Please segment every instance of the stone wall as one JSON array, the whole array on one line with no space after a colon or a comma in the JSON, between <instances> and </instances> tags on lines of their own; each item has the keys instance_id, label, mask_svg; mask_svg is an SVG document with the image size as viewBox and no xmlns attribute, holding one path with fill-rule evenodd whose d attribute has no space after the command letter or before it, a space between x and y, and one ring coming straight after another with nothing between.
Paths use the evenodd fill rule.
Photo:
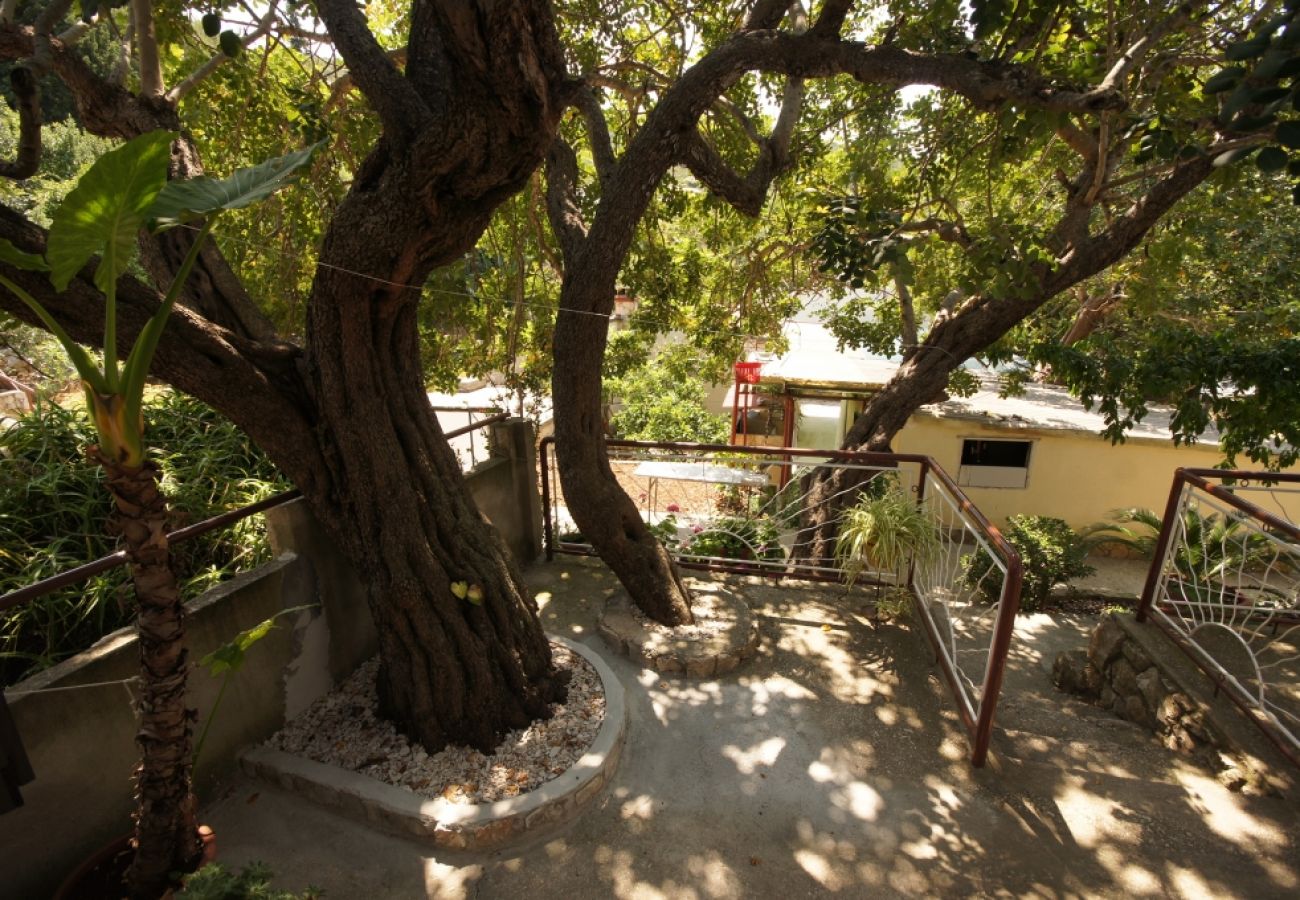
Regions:
<instances>
[{"instance_id":1,"label":"stone wall","mask_svg":"<svg viewBox=\"0 0 1300 900\"><path fill-rule=\"evenodd\" d=\"M1273 747L1265 736L1155 624L1137 622L1131 615L1107 615L1092 634L1088 650L1059 653L1053 668L1053 680L1060 689L1084 697L1115 714L1151 730L1165 748L1197 761L1229 788L1249 793L1281 796L1300 801L1300 781L1295 768Z\"/></svg>"},{"instance_id":2,"label":"stone wall","mask_svg":"<svg viewBox=\"0 0 1300 900\"><path fill-rule=\"evenodd\" d=\"M1062 690L1087 697L1125 719L1144 726L1155 732L1164 746L1179 753L1190 754L1222 747L1222 741L1214 732L1199 704L1184 690L1169 679L1154 662L1152 654L1130 626L1131 619L1109 614L1092 634L1088 650L1059 654L1054 666L1053 679Z\"/></svg>"}]
</instances>

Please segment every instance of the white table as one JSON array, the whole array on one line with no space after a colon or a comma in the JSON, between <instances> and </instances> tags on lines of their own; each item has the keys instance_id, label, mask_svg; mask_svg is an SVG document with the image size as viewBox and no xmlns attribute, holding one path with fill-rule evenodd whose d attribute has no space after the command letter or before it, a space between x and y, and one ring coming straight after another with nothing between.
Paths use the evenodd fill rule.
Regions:
<instances>
[{"instance_id":1,"label":"white table","mask_svg":"<svg viewBox=\"0 0 1300 900\"><path fill-rule=\"evenodd\" d=\"M652 512L657 506L658 481L663 480L683 481L757 487L768 484L768 477L764 473L748 471L729 466L700 462L645 461L639 464L633 471L633 475L648 478L647 499L647 511Z\"/></svg>"}]
</instances>

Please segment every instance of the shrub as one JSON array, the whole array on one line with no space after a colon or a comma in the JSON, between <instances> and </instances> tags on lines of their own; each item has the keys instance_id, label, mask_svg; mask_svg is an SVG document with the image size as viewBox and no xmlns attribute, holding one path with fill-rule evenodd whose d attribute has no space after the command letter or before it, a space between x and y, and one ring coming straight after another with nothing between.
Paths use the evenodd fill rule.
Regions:
<instances>
[{"instance_id":1,"label":"shrub","mask_svg":"<svg viewBox=\"0 0 1300 900\"><path fill-rule=\"evenodd\" d=\"M621 405L609 424L619 438L643 441L678 441L708 443L725 443L730 435L727 417L709 413L705 408L706 384L698 375L702 363L689 348L668 348L642 367L606 382L609 393L621 399Z\"/></svg>"},{"instance_id":2,"label":"shrub","mask_svg":"<svg viewBox=\"0 0 1300 900\"><path fill-rule=\"evenodd\" d=\"M116 546L105 530L112 502L100 483L101 471L84 460L84 448L96 440L80 410L43 403L0 436L0 595L113 552ZM174 514L173 529L259 500L290 487L263 455L232 424L193 398L167 391L145 404L151 442L167 449L156 455ZM0 679L9 684L83 650L100 637L130 623L133 617L128 572L123 566L0 614ZM253 517L173 546L172 559L187 597L266 560L270 554L261 517Z\"/></svg>"},{"instance_id":3,"label":"shrub","mask_svg":"<svg viewBox=\"0 0 1300 900\"><path fill-rule=\"evenodd\" d=\"M315 900L323 895L318 888L309 887L301 894L275 889L270 884L272 873L264 863L253 861L236 874L219 863L210 863L185 878L185 887L177 896L177 900Z\"/></svg>"},{"instance_id":4,"label":"shrub","mask_svg":"<svg viewBox=\"0 0 1300 900\"><path fill-rule=\"evenodd\" d=\"M710 526L695 533L682 547L682 552L688 556L711 557L728 559L774 561L784 559L784 550L780 544L777 526L769 518L724 517L713 522Z\"/></svg>"},{"instance_id":5,"label":"shrub","mask_svg":"<svg viewBox=\"0 0 1300 900\"><path fill-rule=\"evenodd\" d=\"M1258 564L1266 564L1273 551L1273 545L1263 532L1250 529L1240 517L1202 514L1195 509L1187 508L1182 511L1182 539L1178 543L1171 562L1183 578L1205 577L1214 578ZM1162 516L1149 509L1132 508L1111 511L1111 521L1093 524L1084 530L1082 539L1088 548L1121 547L1147 558L1154 556L1163 522Z\"/></svg>"},{"instance_id":6,"label":"shrub","mask_svg":"<svg viewBox=\"0 0 1300 900\"><path fill-rule=\"evenodd\" d=\"M858 503L847 511L840 526L835 548L835 556L851 585L868 566L882 572L897 572L913 557L922 562L934 558L940 549L941 539L938 529L926 511L902 490L891 488L876 496L866 493Z\"/></svg>"},{"instance_id":7,"label":"shrub","mask_svg":"<svg viewBox=\"0 0 1300 900\"><path fill-rule=\"evenodd\" d=\"M1095 570L1086 564L1087 546L1065 521L1055 517L1012 515L1003 534L1020 554L1023 565L1021 609L1030 613L1041 607L1055 584L1091 574ZM996 567L990 556L982 549L968 559L966 578L968 584L978 588L988 602L999 601L1000 581L995 578Z\"/></svg>"}]
</instances>

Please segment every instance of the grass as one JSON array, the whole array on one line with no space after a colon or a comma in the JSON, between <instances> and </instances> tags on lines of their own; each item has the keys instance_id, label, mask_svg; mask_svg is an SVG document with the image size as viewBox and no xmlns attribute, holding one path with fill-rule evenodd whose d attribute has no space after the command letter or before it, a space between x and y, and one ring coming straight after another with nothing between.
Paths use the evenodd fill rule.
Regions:
<instances>
[{"instance_id":1,"label":"grass","mask_svg":"<svg viewBox=\"0 0 1300 900\"><path fill-rule=\"evenodd\" d=\"M85 461L85 448L95 441L83 410L43 403L0 437L0 595L115 551L117 542L108 533L111 502L98 468ZM155 395L146 405L147 439L162 470L162 481L174 510L173 529L263 499L290 486L237 428L198 401L169 391ZM32 674L88 647L102 636L130 623L135 615L127 570L121 567L0 614L0 678L7 684ZM261 517L253 517L174 546L172 557L187 599L238 572L255 567L271 555Z\"/></svg>"}]
</instances>

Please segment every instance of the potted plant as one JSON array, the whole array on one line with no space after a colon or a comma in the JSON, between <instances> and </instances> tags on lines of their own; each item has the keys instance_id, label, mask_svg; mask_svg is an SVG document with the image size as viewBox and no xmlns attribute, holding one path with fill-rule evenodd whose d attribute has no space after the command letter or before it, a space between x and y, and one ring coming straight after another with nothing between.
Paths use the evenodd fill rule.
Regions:
<instances>
[{"instance_id":1,"label":"potted plant","mask_svg":"<svg viewBox=\"0 0 1300 900\"><path fill-rule=\"evenodd\" d=\"M865 494L857 504L847 510L840 525L834 553L847 581L851 585L867 570L898 575L909 561L926 562L936 557L942 545L940 531L922 506L897 487L890 487L877 495Z\"/></svg>"},{"instance_id":2,"label":"potted plant","mask_svg":"<svg viewBox=\"0 0 1300 900\"><path fill-rule=\"evenodd\" d=\"M102 363L97 363L20 284L0 274L0 284L22 300L58 340L79 374L98 441L87 453L105 472L105 483L114 501L113 518L127 553L136 599L142 682L137 740L142 756L136 771L137 802L132 857L124 879L133 897L158 897L171 888L173 872L193 870L203 851L191 786L193 713L184 705L188 662L184 636L184 610L169 562L166 499L160 491L157 466L147 458L141 409L146 376L165 323L220 212L250 205L290 182L311 155L314 147L238 172L223 180L204 178L168 183L167 173L174 133L151 131L101 156L86 172L54 213L44 255L30 254L0 240L0 258L17 267L46 274L57 291L65 291L75 276L98 255L93 282L106 298ZM140 230L146 227L155 232L185 224L200 219L195 239L157 310L142 328L125 360L118 360L116 284L134 260Z\"/></svg>"}]
</instances>

